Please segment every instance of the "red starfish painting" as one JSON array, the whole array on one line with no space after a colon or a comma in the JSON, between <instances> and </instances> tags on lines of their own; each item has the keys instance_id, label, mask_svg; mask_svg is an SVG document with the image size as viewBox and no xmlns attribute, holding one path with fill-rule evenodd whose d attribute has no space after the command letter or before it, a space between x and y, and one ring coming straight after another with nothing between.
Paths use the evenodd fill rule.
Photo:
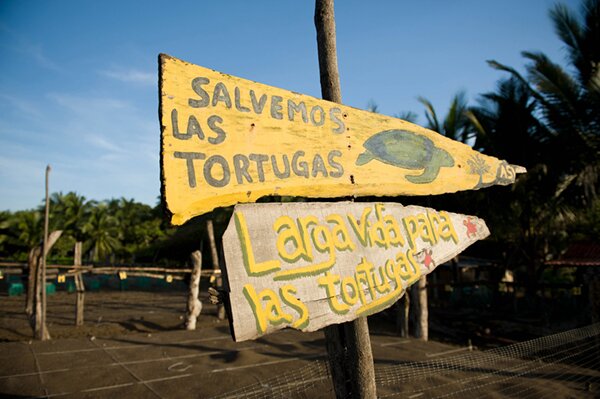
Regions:
<instances>
[{"instance_id":1,"label":"red starfish painting","mask_svg":"<svg viewBox=\"0 0 600 399\"><path fill-rule=\"evenodd\" d=\"M471 218L470 217L466 219L463 222L467 229L467 236L468 238L472 236L470 235L476 236L477 232L477 226L475 223L471 222Z\"/></svg>"}]
</instances>

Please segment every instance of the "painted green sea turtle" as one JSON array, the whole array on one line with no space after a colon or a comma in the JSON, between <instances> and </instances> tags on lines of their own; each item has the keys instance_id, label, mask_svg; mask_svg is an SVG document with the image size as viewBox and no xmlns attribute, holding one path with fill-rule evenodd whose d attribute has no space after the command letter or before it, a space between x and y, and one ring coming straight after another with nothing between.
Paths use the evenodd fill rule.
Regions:
<instances>
[{"instance_id":1,"label":"painted green sea turtle","mask_svg":"<svg viewBox=\"0 0 600 399\"><path fill-rule=\"evenodd\" d=\"M404 169L415 170L423 169L423 173L416 175L406 175L405 178L409 181L416 184L424 184L432 182L438 175L441 167L454 167L454 159L446 150L436 147L432 140L425 136L408 131L393 129L379 132L367 139L363 145L367 151L360 154L356 161L356 165L361 166L372 160L375 160Z\"/></svg>"}]
</instances>

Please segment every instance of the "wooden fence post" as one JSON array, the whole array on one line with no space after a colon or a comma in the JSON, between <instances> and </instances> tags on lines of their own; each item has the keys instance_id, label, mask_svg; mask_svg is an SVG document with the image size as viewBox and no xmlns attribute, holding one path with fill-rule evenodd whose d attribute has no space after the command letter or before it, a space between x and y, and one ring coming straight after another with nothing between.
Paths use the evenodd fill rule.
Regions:
<instances>
[{"instance_id":1,"label":"wooden fence post","mask_svg":"<svg viewBox=\"0 0 600 399\"><path fill-rule=\"evenodd\" d=\"M206 223L207 231L208 233L211 251L211 255L213 266L213 270L220 270L219 261L219 257L215 238L213 221L209 218ZM217 316L219 320L223 320L225 317L225 309L222 303L217 306ZM216 276L216 286L217 290L222 290L222 278L220 274Z\"/></svg>"},{"instance_id":2,"label":"wooden fence post","mask_svg":"<svg viewBox=\"0 0 600 399\"><path fill-rule=\"evenodd\" d=\"M359 398L376 398L374 367L367 320L365 316L351 322L325 327L326 343L335 391L338 398L354 397ZM316 26L321 88L323 99L339 103L342 102L337 59L334 8L333 0L316 0L314 21Z\"/></svg>"},{"instance_id":3,"label":"wooden fence post","mask_svg":"<svg viewBox=\"0 0 600 399\"><path fill-rule=\"evenodd\" d=\"M81 271L77 271L74 277L76 289L76 318L75 325L80 326L84 324L84 312L85 290L85 286L83 280L83 274ZM74 263L75 269L80 269L82 264L82 242L75 242L74 253Z\"/></svg>"},{"instance_id":4,"label":"wooden fence post","mask_svg":"<svg viewBox=\"0 0 600 399\"><path fill-rule=\"evenodd\" d=\"M201 251L197 250L191 253L191 258L193 265L193 270L191 275L187 308L186 330L195 330L196 326L197 318L201 312L202 308L202 304L198 297L199 293L200 280L202 263L202 256Z\"/></svg>"},{"instance_id":5,"label":"wooden fence post","mask_svg":"<svg viewBox=\"0 0 600 399\"><path fill-rule=\"evenodd\" d=\"M42 273L41 269L42 255L44 252L47 255L52 247L61 235L62 231L58 230L50 233L46 245L46 250L43 251L43 243L37 247L33 248L30 252L28 261L29 265L29 279L28 294L26 310L31 325L34 331L34 338L44 340L51 339L47 329L42 329L42 290L45 290L45 281L42 280Z\"/></svg>"},{"instance_id":6,"label":"wooden fence post","mask_svg":"<svg viewBox=\"0 0 600 399\"><path fill-rule=\"evenodd\" d=\"M34 311L35 295L37 283L37 272L39 256L41 252L41 245L33 248L29 251L28 258L28 280L25 311L28 317L31 319L33 315Z\"/></svg>"},{"instance_id":7,"label":"wooden fence post","mask_svg":"<svg viewBox=\"0 0 600 399\"><path fill-rule=\"evenodd\" d=\"M47 165L45 175L45 206L44 221L43 244L43 248L41 260L40 274L41 286L41 310L39 314L36 314L36 322L39 318L40 333L38 339L45 340L51 339L47 330L46 321L46 311L47 307L46 294L46 260L48 252L48 235L49 213L49 183L50 165Z\"/></svg>"}]
</instances>

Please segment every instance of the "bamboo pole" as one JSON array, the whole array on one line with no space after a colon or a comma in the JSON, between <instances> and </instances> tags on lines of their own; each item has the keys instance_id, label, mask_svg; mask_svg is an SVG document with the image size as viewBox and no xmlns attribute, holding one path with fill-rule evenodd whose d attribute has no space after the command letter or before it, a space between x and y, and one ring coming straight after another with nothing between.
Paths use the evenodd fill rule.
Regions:
<instances>
[{"instance_id":1,"label":"bamboo pole","mask_svg":"<svg viewBox=\"0 0 600 399\"><path fill-rule=\"evenodd\" d=\"M368 328L367 317L361 317L351 322L325 327L326 344L330 362L336 395L339 398L353 397L360 398L376 398L376 391L373 359ZM337 61L334 4L333 0L316 0L314 21L317 33L317 39L321 89L323 99L339 103L342 103L341 90Z\"/></svg>"}]
</instances>

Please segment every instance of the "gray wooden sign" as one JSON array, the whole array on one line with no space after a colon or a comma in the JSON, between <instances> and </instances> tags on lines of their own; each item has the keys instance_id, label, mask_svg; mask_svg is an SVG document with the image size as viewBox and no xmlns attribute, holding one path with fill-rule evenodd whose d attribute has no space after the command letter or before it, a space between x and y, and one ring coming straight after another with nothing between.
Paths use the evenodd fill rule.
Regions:
<instances>
[{"instance_id":1,"label":"gray wooden sign","mask_svg":"<svg viewBox=\"0 0 600 399\"><path fill-rule=\"evenodd\" d=\"M232 316L233 334L236 341L252 339L286 327L309 331L376 313L390 306L402 296L407 288L436 267L452 258L476 241L488 237L489 231L484 221L479 218L414 206L405 206L395 203L356 203L352 202L318 203L237 204L223 239Z\"/></svg>"}]
</instances>

